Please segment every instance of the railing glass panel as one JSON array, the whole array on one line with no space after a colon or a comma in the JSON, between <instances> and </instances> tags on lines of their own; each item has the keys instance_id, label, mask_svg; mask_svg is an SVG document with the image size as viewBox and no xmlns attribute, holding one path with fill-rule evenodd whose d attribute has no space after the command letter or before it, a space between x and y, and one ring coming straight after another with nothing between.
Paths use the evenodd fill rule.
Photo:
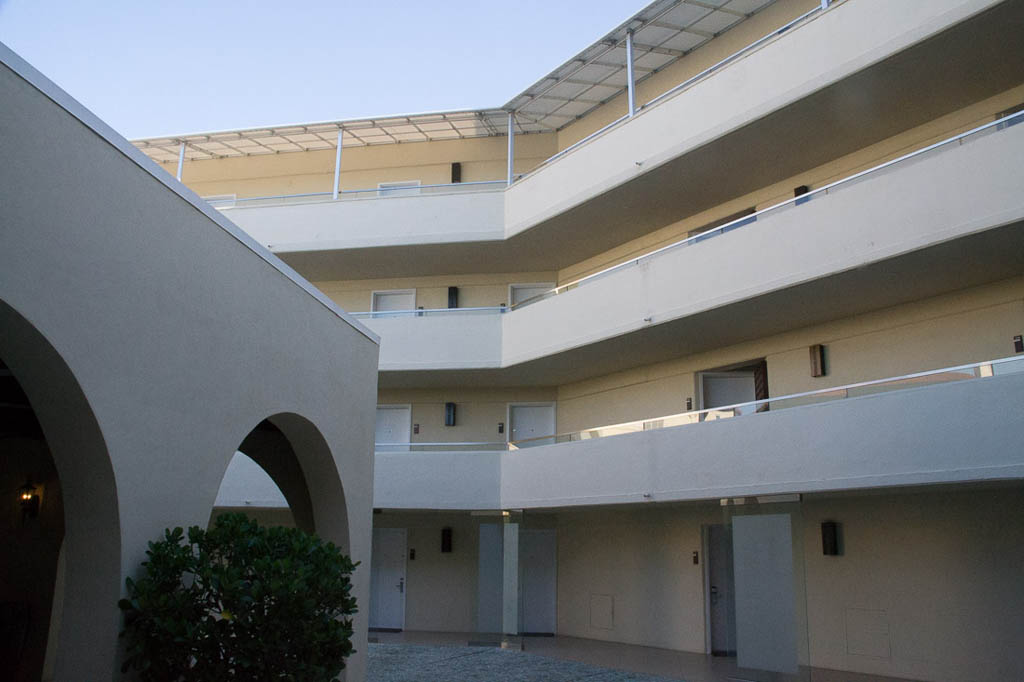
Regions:
<instances>
[{"instance_id":1,"label":"railing glass panel","mask_svg":"<svg viewBox=\"0 0 1024 682\"><path fill-rule=\"evenodd\" d=\"M356 200L361 199L393 199L414 196L491 192L504 190L508 184L505 180L410 186L399 188L376 188L340 190L335 200L332 192L317 192L237 198L219 198L211 197L208 201L212 207L222 210L244 208Z\"/></svg>"},{"instance_id":2,"label":"railing glass panel","mask_svg":"<svg viewBox=\"0 0 1024 682\"><path fill-rule=\"evenodd\" d=\"M438 309L420 309L385 311L366 311L350 313L350 315L358 319L383 318L406 317L404 318L434 317L450 315L486 315L501 314L508 309L504 306L450 308Z\"/></svg>"}]
</instances>

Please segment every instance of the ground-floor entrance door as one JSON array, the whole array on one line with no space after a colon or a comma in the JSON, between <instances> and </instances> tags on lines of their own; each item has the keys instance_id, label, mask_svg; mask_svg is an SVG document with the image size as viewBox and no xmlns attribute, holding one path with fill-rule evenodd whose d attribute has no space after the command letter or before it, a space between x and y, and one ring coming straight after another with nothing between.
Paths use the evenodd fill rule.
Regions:
<instances>
[{"instance_id":1,"label":"ground-floor entrance door","mask_svg":"<svg viewBox=\"0 0 1024 682\"><path fill-rule=\"evenodd\" d=\"M555 529L519 529L520 601L520 633L525 634L554 634L556 630L557 574L557 538Z\"/></svg>"},{"instance_id":2,"label":"ground-floor entrance door","mask_svg":"<svg viewBox=\"0 0 1024 682\"><path fill-rule=\"evenodd\" d=\"M385 630L402 630L404 626L405 607L406 553L406 529L374 528L372 544L371 584L369 628Z\"/></svg>"},{"instance_id":3,"label":"ground-floor entrance door","mask_svg":"<svg viewBox=\"0 0 1024 682\"><path fill-rule=\"evenodd\" d=\"M714 524L705 527L705 561L706 573L705 577L707 613L710 651L714 656L736 656L736 635L734 589L732 531L731 526L727 524Z\"/></svg>"}]
</instances>

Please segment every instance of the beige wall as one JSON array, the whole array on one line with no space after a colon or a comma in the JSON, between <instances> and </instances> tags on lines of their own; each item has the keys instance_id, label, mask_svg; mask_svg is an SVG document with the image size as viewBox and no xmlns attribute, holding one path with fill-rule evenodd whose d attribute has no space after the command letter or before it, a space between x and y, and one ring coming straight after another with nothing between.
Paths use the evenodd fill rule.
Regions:
<instances>
[{"instance_id":1,"label":"beige wall","mask_svg":"<svg viewBox=\"0 0 1024 682\"><path fill-rule=\"evenodd\" d=\"M693 398L694 409L699 406L694 373L762 358L767 360L770 395L777 396L1014 355L1012 337L1024 331L1024 278L1017 278L787 333L742 344L558 387L558 427L563 432L683 412L687 396ZM829 374L816 379L809 375L809 345L826 344Z\"/></svg>"},{"instance_id":2,"label":"beige wall","mask_svg":"<svg viewBox=\"0 0 1024 682\"><path fill-rule=\"evenodd\" d=\"M1024 678L1024 660L1018 645L1024 636L1024 619L1020 606L1024 601L1024 527L1018 510L1024 508L1024 490L1018 484L1008 489L852 497L808 501L803 508L810 648L813 666L929 680L1007 680ZM841 558L821 555L820 521L829 520L841 522L845 549Z\"/></svg>"},{"instance_id":3,"label":"beige wall","mask_svg":"<svg viewBox=\"0 0 1024 682\"><path fill-rule=\"evenodd\" d=\"M1024 488L1016 487L963 491L934 489L805 500L793 519L802 536L803 566L796 571L806 576L806 617L811 664L815 667L930 680L1018 680L1024 672L1016 644L1024 633L1024 623L1019 606L1024 595L1019 577L1024 555L1024 525L1014 511L1024 503ZM703 565L692 564L692 551L701 551L701 525L726 522L721 508L708 504L671 507L612 509L559 514L558 634L703 652L705 647ZM821 554L820 521L840 521L844 540L844 556L826 557ZM594 627L589 618L594 595L610 595L615 602L612 628ZM864 629L880 622L889 632L873 633ZM864 612L876 622L865 625Z\"/></svg>"},{"instance_id":4,"label":"beige wall","mask_svg":"<svg viewBox=\"0 0 1024 682\"><path fill-rule=\"evenodd\" d=\"M374 515L374 527L407 528L406 595L405 630L471 632L476 631L479 519L465 515L384 513ZM440 552L441 529L446 526L453 528L452 553ZM415 549L416 560L408 560L408 551Z\"/></svg>"},{"instance_id":5,"label":"beige wall","mask_svg":"<svg viewBox=\"0 0 1024 682\"><path fill-rule=\"evenodd\" d=\"M507 142L505 137L406 143L343 148L339 186L342 190L373 189L381 182L408 181L418 180L423 184L445 184L451 181L451 162L462 163L462 182L507 179ZM181 180L201 196L232 194L243 197L332 191L336 151L327 150L193 161L186 161ZM556 151L554 134L532 134L516 137L516 172L526 172ZM176 163L160 164L169 173L176 174Z\"/></svg>"},{"instance_id":6,"label":"beige wall","mask_svg":"<svg viewBox=\"0 0 1024 682\"><path fill-rule=\"evenodd\" d=\"M373 291L416 289L416 305L429 309L447 308L447 289L450 285L459 287L459 308L496 306L509 303L509 284L518 283L555 282L555 272L524 272L520 273L505 273L385 279L315 282L316 286L345 310L359 312L370 311Z\"/></svg>"},{"instance_id":7,"label":"beige wall","mask_svg":"<svg viewBox=\"0 0 1024 682\"><path fill-rule=\"evenodd\" d=\"M1024 102L1024 84L998 95L904 132L815 168L678 221L563 269L558 274L558 284L563 284L685 238L693 231L741 211L753 208L760 210L792 197L794 188L803 185L815 189L991 121L996 114Z\"/></svg>"},{"instance_id":8,"label":"beige wall","mask_svg":"<svg viewBox=\"0 0 1024 682\"><path fill-rule=\"evenodd\" d=\"M450 389L388 389L378 391L378 404L412 404L412 423L420 425L420 433L411 436L411 442L504 442L508 436L507 409L509 403L528 402L553 402L556 398L556 389L541 387L493 389L454 388ZM444 406L446 402L456 402L457 425L453 427L444 427ZM505 424L505 433L500 435L496 429L499 422Z\"/></svg>"}]
</instances>

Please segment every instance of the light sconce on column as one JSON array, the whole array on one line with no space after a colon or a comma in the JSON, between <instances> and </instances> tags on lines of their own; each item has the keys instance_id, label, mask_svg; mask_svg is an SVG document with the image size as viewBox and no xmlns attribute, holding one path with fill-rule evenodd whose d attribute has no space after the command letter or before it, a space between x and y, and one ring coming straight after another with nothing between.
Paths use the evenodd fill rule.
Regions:
<instances>
[{"instance_id":1,"label":"light sconce on column","mask_svg":"<svg viewBox=\"0 0 1024 682\"><path fill-rule=\"evenodd\" d=\"M36 486L33 485L29 477L24 484L18 488L19 499L22 510L23 519L27 517L34 518L38 516L40 498L36 491Z\"/></svg>"}]
</instances>

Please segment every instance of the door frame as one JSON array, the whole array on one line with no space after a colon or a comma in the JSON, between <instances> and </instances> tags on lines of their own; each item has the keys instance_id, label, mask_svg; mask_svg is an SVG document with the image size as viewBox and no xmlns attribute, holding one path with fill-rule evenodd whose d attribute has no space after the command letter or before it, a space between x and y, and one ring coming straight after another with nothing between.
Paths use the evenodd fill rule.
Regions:
<instances>
[{"instance_id":1,"label":"door frame","mask_svg":"<svg viewBox=\"0 0 1024 682\"><path fill-rule=\"evenodd\" d=\"M403 443L407 445L406 450L411 449L412 424L412 404L377 404L376 409L408 409L407 440ZM376 423L375 426L375 445L374 450L376 453ZM396 449L391 451L401 451Z\"/></svg>"},{"instance_id":2,"label":"door frame","mask_svg":"<svg viewBox=\"0 0 1024 682\"><path fill-rule=\"evenodd\" d=\"M553 436L558 434L557 421L557 401L528 401L524 402L513 402L507 403L506 410L506 443L511 442L512 429L513 425L511 418L512 407L551 407L553 412L553 423L554 433L549 435Z\"/></svg>"},{"instance_id":3,"label":"door frame","mask_svg":"<svg viewBox=\"0 0 1024 682\"><path fill-rule=\"evenodd\" d=\"M521 282L517 282L508 284L508 305L509 309L513 309L513 290L516 288L533 288L546 287L550 290L556 288L557 283L553 282L537 282L533 283Z\"/></svg>"},{"instance_id":4,"label":"door frame","mask_svg":"<svg viewBox=\"0 0 1024 682\"><path fill-rule=\"evenodd\" d=\"M379 311L375 310L375 300L377 294L411 294L413 301L411 310L416 310L417 293L417 289L412 288L410 289L399 289L377 290L371 291L371 296L370 307L371 317L392 314L397 311Z\"/></svg>"},{"instance_id":5,"label":"door frame","mask_svg":"<svg viewBox=\"0 0 1024 682\"><path fill-rule=\"evenodd\" d=\"M705 523L701 525L701 551L703 559L702 564L702 580L703 586L702 595L703 599L705 646L704 654L710 656L712 652L712 633L710 591L710 556L709 552L710 542L710 533L709 524Z\"/></svg>"},{"instance_id":6,"label":"door frame","mask_svg":"<svg viewBox=\"0 0 1024 682\"><path fill-rule=\"evenodd\" d=\"M400 611L401 615L398 631L404 631L406 620L406 600L408 589L408 528L382 527L384 528L375 528L371 531L401 531L403 540L402 559L402 572L403 588L401 592L401 607ZM378 627L373 630L380 631L392 631L396 628L380 628ZM371 574L371 597L372 599L373 582ZM373 614L372 612L368 614L368 623ZM372 570L372 556L371 558L371 572ZM371 538L371 548L372 546L372 536Z\"/></svg>"},{"instance_id":7,"label":"door frame","mask_svg":"<svg viewBox=\"0 0 1024 682\"><path fill-rule=\"evenodd\" d=\"M721 370L701 371L697 372L697 393L699 400L699 410L710 409L705 406L704 399L704 377L719 378L729 378L743 375L744 376L749 375L753 380L754 376L754 370L738 370L725 371Z\"/></svg>"}]
</instances>

